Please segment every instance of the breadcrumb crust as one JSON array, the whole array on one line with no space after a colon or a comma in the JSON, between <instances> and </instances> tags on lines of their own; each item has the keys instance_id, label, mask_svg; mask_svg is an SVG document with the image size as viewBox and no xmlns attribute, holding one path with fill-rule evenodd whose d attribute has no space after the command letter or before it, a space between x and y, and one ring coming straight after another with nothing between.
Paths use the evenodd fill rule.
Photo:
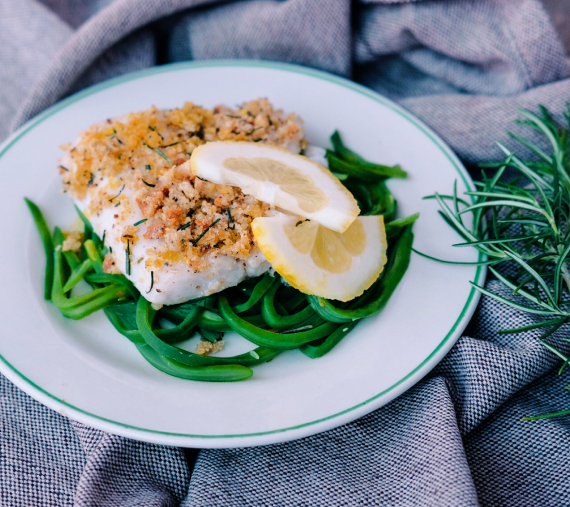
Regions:
<instances>
[{"instance_id":1,"label":"breadcrumb crust","mask_svg":"<svg viewBox=\"0 0 570 507\"><path fill-rule=\"evenodd\" d=\"M146 268L157 268L166 263L183 262L196 271L204 269L203 257L213 253L241 260L248 258L255 246L251 223L256 217L269 216L275 212L271 206L243 194L239 188L207 182L193 175L187 162L196 147L209 141L227 140L261 142L287 148L298 153L305 145L300 117L274 109L267 99L259 99L242 104L234 110L226 106L206 109L188 102L181 109L161 110L156 107L93 125L82 133L77 143L63 146L65 156L60 167L65 191L78 200L88 202L86 216L100 215L103 210L115 207L115 223L124 223L136 210L145 220L144 232L134 225L123 226L122 241L133 245L143 237L148 240L161 239L162 247L147 250ZM116 269L110 255L105 266L112 272Z\"/></svg>"}]
</instances>

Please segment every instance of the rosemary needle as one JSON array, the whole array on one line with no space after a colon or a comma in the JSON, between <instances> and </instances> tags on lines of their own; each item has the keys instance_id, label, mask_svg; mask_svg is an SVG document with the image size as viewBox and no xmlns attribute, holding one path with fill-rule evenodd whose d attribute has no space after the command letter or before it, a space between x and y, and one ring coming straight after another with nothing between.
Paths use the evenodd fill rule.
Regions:
<instances>
[{"instance_id":1,"label":"rosemary needle","mask_svg":"<svg viewBox=\"0 0 570 507\"><path fill-rule=\"evenodd\" d=\"M211 228L219 222L220 222L221 219L218 219L213 222L200 234L196 240L192 241L193 245L196 246L197 244L202 238L210 229Z\"/></svg>"}]
</instances>

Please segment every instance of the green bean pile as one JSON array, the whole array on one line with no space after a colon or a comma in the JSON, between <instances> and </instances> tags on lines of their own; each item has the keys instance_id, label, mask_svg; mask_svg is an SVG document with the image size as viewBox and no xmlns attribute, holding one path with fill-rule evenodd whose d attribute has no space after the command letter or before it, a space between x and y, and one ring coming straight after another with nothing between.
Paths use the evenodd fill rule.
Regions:
<instances>
[{"instance_id":1,"label":"green bean pile","mask_svg":"<svg viewBox=\"0 0 570 507\"><path fill-rule=\"evenodd\" d=\"M387 263L380 277L365 293L349 302L342 303L304 294L288 285L279 275L265 274L213 295L155 310L124 275L104 273L102 260L108 251L83 214L77 210L84 223L84 241L79 251L63 250L64 234L57 226L51 231L40 209L30 200L26 200L41 237L46 256L45 285L44 298L52 302L66 318L81 319L99 310L103 310L115 329L131 341L150 364L167 374L190 380L211 381L236 381L248 379L253 373L251 367L267 362L286 350L299 349L310 358L318 358L327 353L355 327L359 320L379 312L385 305L404 275L410 260L413 239L412 226L418 214L396 220L397 204L385 183L389 177L406 177L406 173L398 166L385 166L368 162L344 146L337 131L331 138L334 150L327 150L326 156L332 171L357 199L362 215L384 215L388 240ZM198 332L204 340L215 342L231 329L257 346L253 351L231 357L218 357L195 354L175 345ZM81 295L72 295L71 291L81 281L87 282L93 290Z\"/></svg>"}]
</instances>

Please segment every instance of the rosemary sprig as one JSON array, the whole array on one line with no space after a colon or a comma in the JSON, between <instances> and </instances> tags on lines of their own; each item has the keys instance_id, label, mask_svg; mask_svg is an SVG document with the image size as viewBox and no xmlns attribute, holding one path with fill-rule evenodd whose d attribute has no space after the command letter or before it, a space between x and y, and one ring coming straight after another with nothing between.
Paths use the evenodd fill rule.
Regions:
<instances>
[{"instance_id":1,"label":"rosemary sprig","mask_svg":"<svg viewBox=\"0 0 570 507\"><path fill-rule=\"evenodd\" d=\"M546 320L526 326L501 331L505 333L524 332L533 329L545 329L540 341L545 347L564 361L560 373L569 362L570 358L546 340L570 319L570 103L564 116L568 126L559 126L547 109L539 105L540 114L521 109L524 119L518 123L537 130L549 144L548 153L529 140L511 133L513 139L534 153L537 161L525 162L502 144L497 144L506 157L502 162L482 165L482 180L475 183L477 191L466 192L472 203L458 197L456 185L452 195L436 194L428 197L438 200L441 216L464 240L458 247L472 246L487 257L490 271L518 299L505 297L472 283L480 292L504 304L524 312L541 316ZM570 414L570 410L524 418L530 420ZM509 263L514 269L509 277L496 268L500 263ZM468 226L464 218L469 212L473 217L472 225Z\"/></svg>"}]
</instances>

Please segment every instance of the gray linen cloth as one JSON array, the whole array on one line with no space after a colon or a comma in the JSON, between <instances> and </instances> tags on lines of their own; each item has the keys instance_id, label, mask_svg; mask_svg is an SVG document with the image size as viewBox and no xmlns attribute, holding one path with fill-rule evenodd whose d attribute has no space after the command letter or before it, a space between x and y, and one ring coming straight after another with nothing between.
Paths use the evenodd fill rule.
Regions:
<instances>
[{"instance_id":1,"label":"gray linen cloth","mask_svg":"<svg viewBox=\"0 0 570 507\"><path fill-rule=\"evenodd\" d=\"M392 403L346 426L287 444L248 449L191 451L142 443L104 433L69 420L35 402L0 375L0 505L5 506L344 506L367 505L398 506L553 506L570 504L569 418L524 423L520 417L568 407L570 396L563 390L567 376L557 377L553 369L560 363L537 342L538 333L499 336L498 329L532 323L532 318L484 298L463 336L433 373ZM494 140L512 144L506 136L519 107L534 109L541 102L559 116L570 97L570 69L559 40L541 3L536 0L465 0L402 2L387 1L309 0L215 2L211 0L42 0L0 0L0 139L47 106L85 86L119 74L171 61L218 58L245 58L279 60L311 66L349 77L398 101L434 128L469 165L499 157ZM502 292L497 282L490 280L487 287Z\"/></svg>"}]
</instances>

